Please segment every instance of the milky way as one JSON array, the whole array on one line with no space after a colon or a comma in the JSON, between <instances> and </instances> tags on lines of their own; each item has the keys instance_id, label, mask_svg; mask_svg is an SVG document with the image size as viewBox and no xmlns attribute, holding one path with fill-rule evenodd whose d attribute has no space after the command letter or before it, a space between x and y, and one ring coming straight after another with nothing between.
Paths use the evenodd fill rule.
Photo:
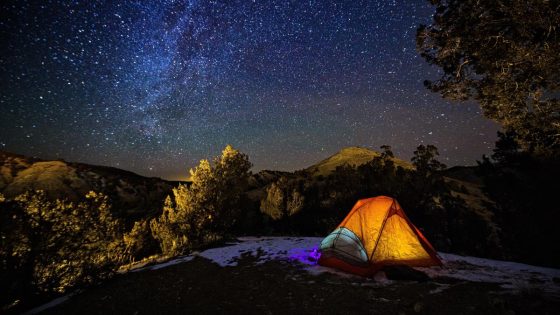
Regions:
<instances>
[{"instance_id":1,"label":"milky way","mask_svg":"<svg viewBox=\"0 0 560 315\"><path fill-rule=\"evenodd\" d=\"M183 179L199 159L216 156L227 143L248 153L256 171L263 168L288 170L301 169L347 146L356 145L377 149L382 143L391 145L397 155L408 159L418 144L436 144L447 165L472 164L493 147L497 126L481 117L477 106L451 103L426 90L421 82L437 76L437 69L430 68L415 51L415 37L417 25L430 22L432 9L427 1L207 1L18 1L1 2L0 117L0 149L22 154L121 167L144 175Z\"/></svg>"}]
</instances>

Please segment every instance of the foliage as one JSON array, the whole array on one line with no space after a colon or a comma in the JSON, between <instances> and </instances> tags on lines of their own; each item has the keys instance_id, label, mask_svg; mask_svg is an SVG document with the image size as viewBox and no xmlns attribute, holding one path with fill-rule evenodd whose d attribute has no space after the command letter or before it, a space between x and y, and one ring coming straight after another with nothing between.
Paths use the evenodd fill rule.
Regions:
<instances>
[{"instance_id":1,"label":"foliage","mask_svg":"<svg viewBox=\"0 0 560 315\"><path fill-rule=\"evenodd\" d=\"M345 209L345 205L355 202L356 195L361 194L362 190L361 190L363 179L358 170L358 169L347 164L338 167L327 177L326 181L324 197L322 199L322 204L327 206L330 201L332 203L332 207Z\"/></svg>"},{"instance_id":2,"label":"foliage","mask_svg":"<svg viewBox=\"0 0 560 315\"><path fill-rule=\"evenodd\" d=\"M190 185L180 185L173 190L173 198L167 197L162 215L155 219L151 220L150 225L154 238L158 240L163 253L167 255L175 255L184 253L192 246L202 245L209 237L219 237L229 232L241 213L241 198L246 188L251 165L246 155L228 145L223 151L221 156L214 159L213 166L206 160L202 160L196 168L190 171L192 181Z\"/></svg>"},{"instance_id":3,"label":"foliage","mask_svg":"<svg viewBox=\"0 0 560 315\"><path fill-rule=\"evenodd\" d=\"M484 191L495 203L488 205L496 215L495 219L502 231L501 235L506 258L520 259L533 264L556 266L560 266L560 256L552 244L560 244L560 237L557 231L557 225L560 220L560 214L557 210L558 179L560 175L560 162L556 159L543 159L519 150L519 145L512 133L499 133L499 139L493 154L491 158L484 156L478 167L478 174L484 180Z\"/></svg>"},{"instance_id":4,"label":"foliage","mask_svg":"<svg viewBox=\"0 0 560 315\"><path fill-rule=\"evenodd\" d=\"M157 218L150 220L150 226L151 232L153 236L158 242L162 253L171 256L178 255L188 250L189 242L189 233L193 233L191 228L194 215L187 212L185 208L179 208L174 205L169 195L165 201L162 214ZM175 190L174 194L185 189L182 185Z\"/></svg>"},{"instance_id":5,"label":"foliage","mask_svg":"<svg viewBox=\"0 0 560 315\"><path fill-rule=\"evenodd\" d=\"M24 193L11 200L0 198L1 215L0 228L1 241L0 254L2 286L2 297L9 299L36 294L51 294L57 292L65 292L67 289L94 283L111 275L122 258L122 246L119 222L112 217L107 197L93 192L88 193L84 201L77 203L62 200L50 201L43 191Z\"/></svg>"},{"instance_id":6,"label":"foliage","mask_svg":"<svg viewBox=\"0 0 560 315\"><path fill-rule=\"evenodd\" d=\"M299 212L303 208L304 202L304 198L298 188L297 183L291 182L285 177L281 177L278 181L272 183L266 190L266 196L261 201L260 210L269 216L274 220L278 220L289 217Z\"/></svg>"},{"instance_id":7,"label":"foliage","mask_svg":"<svg viewBox=\"0 0 560 315\"><path fill-rule=\"evenodd\" d=\"M361 181L365 189L364 194L366 196L385 195L398 196L400 191L404 189L403 185L406 181L406 174L409 173L400 166L396 166L392 159L394 156L390 146L384 145L380 147L383 151L379 157L376 157L369 162L358 167L357 171L362 177Z\"/></svg>"},{"instance_id":8,"label":"foliage","mask_svg":"<svg viewBox=\"0 0 560 315\"><path fill-rule=\"evenodd\" d=\"M261 201L260 206L260 210L264 213L268 215L274 220L278 220L284 217L286 210L285 201L286 197L283 191L280 186L280 181L274 182L266 189L266 196Z\"/></svg>"},{"instance_id":9,"label":"foliage","mask_svg":"<svg viewBox=\"0 0 560 315\"><path fill-rule=\"evenodd\" d=\"M151 233L149 222L148 220L141 220L135 222L130 232L124 234L123 238L124 246L124 253L126 260L131 261L136 261L149 256L156 251L155 249L158 245Z\"/></svg>"},{"instance_id":10,"label":"foliage","mask_svg":"<svg viewBox=\"0 0 560 315\"><path fill-rule=\"evenodd\" d=\"M414 155L411 160L415 168L418 175L425 177L429 177L434 175L441 171L446 170L446 165L438 161L436 158L439 154L437 148L433 145L419 145L414 153Z\"/></svg>"},{"instance_id":11,"label":"foliage","mask_svg":"<svg viewBox=\"0 0 560 315\"><path fill-rule=\"evenodd\" d=\"M557 154L560 150L560 101L557 96L560 91L560 29L560 5L558 1L537 0L533 1L516 0L508 1L445 0L431 0L436 7L432 25L419 27L417 35L417 47L421 55L431 64L438 66L443 70L443 74L439 80L425 82L427 87L447 98L462 100L473 99L479 102L485 116L498 122L507 130L514 131L524 150L546 155Z\"/></svg>"}]
</instances>

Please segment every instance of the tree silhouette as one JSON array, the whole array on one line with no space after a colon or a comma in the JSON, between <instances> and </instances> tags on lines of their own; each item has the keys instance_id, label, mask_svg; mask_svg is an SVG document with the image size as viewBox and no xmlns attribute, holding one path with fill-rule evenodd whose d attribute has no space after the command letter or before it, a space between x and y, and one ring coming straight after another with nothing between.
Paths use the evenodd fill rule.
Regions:
<instances>
[{"instance_id":1,"label":"tree silhouette","mask_svg":"<svg viewBox=\"0 0 560 315\"><path fill-rule=\"evenodd\" d=\"M514 131L524 150L544 155L557 154L560 150L560 101L558 97L560 90L560 35L559 31L560 19L560 5L558 1L537 0L533 1L516 0L508 1L446 0L431 0L436 8L432 24L428 26L421 25L417 33L417 48L420 53L429 63L437 66L443 70L443 74L437 81L425 81L427 87L447 98L462 100L473 99L479 102L485 116L499 123L508 131Z\"/></svg>"}]
</instances>

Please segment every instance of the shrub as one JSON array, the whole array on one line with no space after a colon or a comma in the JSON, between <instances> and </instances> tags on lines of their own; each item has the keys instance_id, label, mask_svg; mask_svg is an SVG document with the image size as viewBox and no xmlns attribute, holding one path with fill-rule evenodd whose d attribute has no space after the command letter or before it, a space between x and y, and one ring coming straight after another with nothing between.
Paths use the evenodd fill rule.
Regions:
<instances>
[{"instance_id":1,"label":"shrub","mask_svg":"<svg viewBox=\"0 0 560 315\"><path fill-rule=\"evenodd\" d=\"M64 292L71 288L94 283L111 275L122 258L122 244L118 221L112 217L107 197L93 192L88 193L84 201L75 203L64 200L49 201L43 191L25 193L9 200L2 197L0 204L2 216L0 223L0 234L2 242L0 252L2 287L2 296L11 299L37 294L41 295Z\"/></svg>"},{"instance_id":2,"label":"shrub","mask_svg":"<svg viewBox=\"0 0 560 315\"><path fill-rule=\"evenodd\" d=\"M246 155L228 145L223 151L221 156L214 159L213 165L207 160L202 160L196 168L190 171L192 183L188 186L180 185L173 190L173 198L167 197L162 215L155 219L151 220L150 225L154 238L159 242L162 253L173 256L184 253L194 246L199 246L216 238L222 237L229 232L239 217L241 210L241 196L246 190L251 165Z\"/></svg>"}]
</instances>

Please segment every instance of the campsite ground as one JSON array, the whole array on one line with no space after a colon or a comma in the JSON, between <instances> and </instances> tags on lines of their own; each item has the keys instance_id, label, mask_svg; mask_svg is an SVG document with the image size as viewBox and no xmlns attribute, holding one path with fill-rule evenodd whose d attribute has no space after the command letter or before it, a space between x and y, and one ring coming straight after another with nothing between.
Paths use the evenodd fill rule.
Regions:
<instances>
[{"instance_id":1,"label":"campsite ground","mask_svg":"<svg viewBox=\"0 0 560 315\"><path fill-rule=\"evenodd\" d=\"M445 270L436 268L427 273L431 279L424 281L400 280L390 280L382 275L373 279L362 278L331 271L301 259L302 248L285 249L288 247L309 247L315 240L311 238L306 239L284 238L251 239L232 246L213 249L169 263L122 274L101 286L87 290L52 308L45 310L44 314L167 314L206 313L251 314L318 313L419 314L555 314L560 307L558 292L558 270L534 267L512 263L497 262L496 266L489 266L489 260L478 261L468 257L460 263L455 255L442 256L450 266ZM526 272L527 281L517 283L515 279L505 279L509 271L514 278L515 272ZM503 282L492 281L492 273L485 278L485 273L494 270L503 277ZM520 284L512 290L508 282Z\"/></svg>"}]
</instances>

